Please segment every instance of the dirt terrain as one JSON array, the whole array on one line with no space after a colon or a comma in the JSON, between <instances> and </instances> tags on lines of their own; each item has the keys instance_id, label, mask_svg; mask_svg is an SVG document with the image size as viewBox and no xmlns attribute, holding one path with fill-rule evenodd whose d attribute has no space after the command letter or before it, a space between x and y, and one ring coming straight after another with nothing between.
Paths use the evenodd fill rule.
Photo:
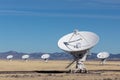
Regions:
<instances>
[{"instance_id":1,"label":"dirt terrain","mask_svg":"<svg viewBox=\"0 0 120 80\"><path fill-rule=\"evenodd\" d=\"M105 65L101 65L100 66L99 61L87 61L86 60L85 65L88 71L88 73L69 73L69 69L65 69L65 67L72 61L58 61L52 60L54 61L48 61L46 64L44 61L38 60L30 60L26 61L20 60L14 60L10 61L4 60L0 60L0 80L120 80L120 61L107 61Z\"/></svg>"}]
</instances>

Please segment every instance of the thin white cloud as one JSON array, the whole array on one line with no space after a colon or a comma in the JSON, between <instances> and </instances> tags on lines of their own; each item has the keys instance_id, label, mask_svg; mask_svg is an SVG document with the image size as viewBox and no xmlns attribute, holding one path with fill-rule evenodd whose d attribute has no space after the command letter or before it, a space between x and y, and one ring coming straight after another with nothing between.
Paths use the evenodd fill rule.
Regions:
<instances>
[{"instance_id":1,"label":"thin white cloud","mask_svg":"<svg viewBox=\"0 0 120 80\"><path fill-rule=\"evenodd\" d=\"M38 1L31 0L28 4L28 1L21 0L18 2L19 1L15 1L13 0L11 3L11 1L8 3L4 2L3 4L1 1L0 5L0 9L9 9L24 10L73 10L88 9L118 9L119 11L120 7L120 0L57 0L59 1L53 0L36 0Z\"/></svg>"},{"instance_id":2,"label":"thin white cloud","mask_svg":"<svg viewBox=\"0 0 120 80\"><path fill-rule=\"evenodd\" d=\"M94 2L107 3L116 4L120 4L120 0L67 0L65 1L77 2Z\"/></svg>"},{"instance_id":3,"label":"thin white cloud","mask_svg":"<svg viewBox=\"0 0 120 80\"><path fill-rule=\"evenodd\" d=\"M25 16L33 16L46 17L65 17L78 18L92 18L105 19L120 19L120 15L107 15L93 14L82 14L78 13L80 14L76 13L72 14L74 13L56 13L42 12L38 12L28 11L24 11L10 10L0 10L0 15L5 15L14 16L18 15L16 16L22 16L20 15Z\"/></svg>"},{"instance_id":4,"label":"thin white cloud","mask_svg":"<svg viewBox=\"0 0 120 80\"><path fill-rule=\"evenodd\" d=\"M97 8L98 10L99 8L106 9L112 9L110 8L115 9L116 8L120 9L120 0L66 0L74 4L75 3L79 3L80 7L79 5L79 9L81 6L84 10L84 8L87 9L85 8L93 9Z\"/></svg>"},{"instance_id":5,"label":"thin white cloud","mask_svg":"<svg viewBox=\"0 0 120 80\"><path fill-rule=\"evenodd\" d=\"M103 3L110 4L120 4L120 0L91 0L94 1Z\"/></svg>"},{"instance_id":6,"label":"thin white cloud","mask_svg":"<svg viewBox=\"0 0 120 80\"><path fill-rule=\"evenodd\" d=\"M20 13L27 12L29 11L25 11L15 10L0 10L0 13Z\"/></svg>"}]
</instances>

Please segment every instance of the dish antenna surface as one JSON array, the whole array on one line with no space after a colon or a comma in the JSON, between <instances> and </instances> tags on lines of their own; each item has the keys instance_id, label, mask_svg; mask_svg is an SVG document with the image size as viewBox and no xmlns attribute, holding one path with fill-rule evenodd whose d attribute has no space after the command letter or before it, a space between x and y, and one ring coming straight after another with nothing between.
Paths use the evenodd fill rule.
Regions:
<instances>
[{"instance_id":1,"label":"dish antenna surface","mask_svg":"<svg viewBox=\"0 0 120 80\"><path fill-rule=\"evenodd\" d=\"M13 56L14 55L9 55L6 57L8 60L12 60Z\"/></svg>"},{"instance_id":2,"label":"dish antenna surface","mask_svg":"<svg viewBox=\"0 0 120 80\"><path fill-rule=\"evenodd\" d=\"M40 57L46 61L44 62L48 62L48 60L50 56L49 54L44 54Z\"/></svg>"},{"instance_id":3,"label":"dish antenna surface","mask_svg":"<svg viewBox=\"0 0 120 80\"><path fill-rule=\"evenodd\" d=\"M23 54L22 59L27 61L29 57L29 55L24 55Z\"/></svg>"},{"instance_id":4,"label":"dish antenna surface","mask_svg":"<svg viewBox=\"0 0 120 80\"><path fill-rule=\"evenodd\" d=\"M86 31L82 31L74 30L73 32L66 35L59 39L58 43L58 47L66 52L67 52L73 56L74 58L73 62L69 64L66 68L70 67L75 61L76 63L76 68L75 72L86 72L86 69L83 63L84 60L85 62L87 55L88 55L90 51L89 50L97 44L99 40L99 38L95 33Z\"/></svg>"},{"instance_id":5,"label":"dish antenna surface","mask_svg":"<svg viewBox=\"0 0 120 80\"><path fill-rule=\"evenodd\" d=\"M110 55L108 52L101 52L97 54L97 58L101 59L101 64L105 64L106 60Z\"/></svg>"}]
</instances>

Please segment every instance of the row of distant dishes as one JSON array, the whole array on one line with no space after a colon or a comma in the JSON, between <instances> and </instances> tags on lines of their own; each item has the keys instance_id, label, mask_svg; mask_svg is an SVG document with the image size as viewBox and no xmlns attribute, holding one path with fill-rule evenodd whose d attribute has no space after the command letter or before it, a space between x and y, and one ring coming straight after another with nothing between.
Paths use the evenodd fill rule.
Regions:
<instances>
[{"instance_id":1,"label":"row of distant dishes","mask_svg":"<svg viewBox=\"0 0 120 80\"><path fill-rule=\"evenodd\" d=\"M47 62L48 58L49 60L50 55L48 54L44 54L40 57L43 59ZM23 55L22 58L23 60L27 60L30 56L31 55ZM11 55L8 55L6 58L9 60L13 60L11 59L15 56Z\"/></svg>"},{"instance_id":2,"label":"row of distant dishes","mask_svg":"<svg viewBox=\"0 0 120 80\"><path fill-rule=\"evenodd\" d=\"M101 52L97 54L97 58L101 59L102 63L101 61L101 64L104 64L106 60L109 56L109 53L107 52ZM47 62L48 58L49 60L50 55L48 54L44 54L40 57L43 59ZM22 58L24 60L26 60L31 56L27 55L23 55ZM6 58L9 60L11 60L13 57L13 55L8 55Z\"/></svg>"},{"instance_id":3,"label":"row of distant dishes","mask_svg":"<svg viewBox=\"0 0 120 80\"><path fill-rule=\"evenodd\" d=\"M12 60L14 56L13 55L9 55L6 57L8 60ZM23 55L22 58L24 60L26 60L31 56L27 55Z\"/></svg>"}]
</instances>

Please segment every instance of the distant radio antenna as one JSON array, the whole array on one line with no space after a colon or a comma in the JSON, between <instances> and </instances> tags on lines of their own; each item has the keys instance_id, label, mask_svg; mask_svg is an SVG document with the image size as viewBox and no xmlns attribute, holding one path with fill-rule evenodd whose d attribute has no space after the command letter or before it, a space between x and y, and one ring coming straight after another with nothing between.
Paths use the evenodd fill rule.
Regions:
<instances>
[{"instance_id":1,"label":"distant radio antenna","mask_svg":"<svg viewBox=\"0 0 120 80\"><path fill-rule=\"evenodd\" d=\"M58 42L58 47L63 50L67 52L73 56L74 58L74 59L66 68L70 67L75 61L76 63L76 70L73 72L87 72L87 71L83 63L83 61L85 61L87 56L90 52L90 49L96 45L98 43L99 39L99 38L95 33L86 31L80 31L76 29L73 31L73 32L66 35L61 38L60 39Z\"/></svg>"},{"instance_id":2,"label":"distant radio antenna","mask_svg":"<svg viewBox=\"0 0 120 80\"><path fill-rule=\"evenodd\" d=\"M48 62L48 60L50 56L49 54L44 54L40 57L46 62Z\"/></svg>"},{"instance_id":3,"label":"distant radio antenna","mask_svg":"<svg viewBox=\"0 0 120 80\"><path fill-rule=\"evenodd\" d=\"M22 58L23 60L27 61L29 57L29 55L23 55Z\"/></svg>"},{"instance_id":4,"label":"distant radio antenna","mask_svg":"<svg viewBox=\"0 0 120 80\"><path fill-rule=\"evenodd\" d=\"M105 64L106 60L109 56L109 53L107 52L101 52L97 54L97 58L101 59L101 63L102 65Z\"/></svg>"},{"instance_id":5,"label":"distant radio antenna","mask_svg":"<svg viewBox=\"0 0 120 80\"><path fill-rule=\"evenodd\" d=\"M8 61L9 59L11 61L13 57L13 55L9 55L6 57Z\"/></svg>"}]
</instances>

